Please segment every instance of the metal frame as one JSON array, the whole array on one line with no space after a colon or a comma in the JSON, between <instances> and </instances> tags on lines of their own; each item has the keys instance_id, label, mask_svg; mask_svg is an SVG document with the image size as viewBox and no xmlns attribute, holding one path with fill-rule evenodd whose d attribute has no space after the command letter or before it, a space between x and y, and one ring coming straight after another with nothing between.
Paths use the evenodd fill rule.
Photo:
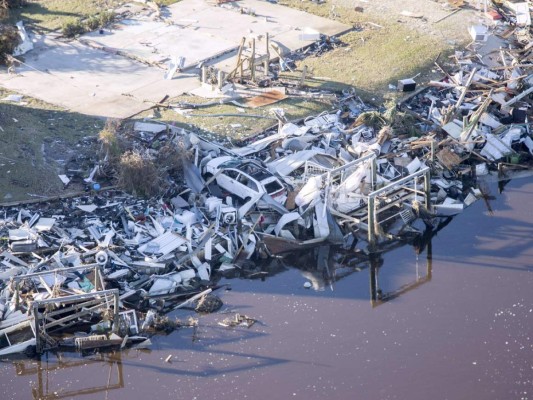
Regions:
<instances>
[{"instance_id":1,"label":"metal frame","mask_svg":"<svg viewBox=\"0 0 533 400\"><path fill-rule=\"evenodd\" d=\"M34 320L34 330L36 338L36 349L37 353L42 353L42 344L40 338L40 333L41 329L45 334L47 328L54 326L60 323L66 322L91 312L95 308L94 303L98 308L104 303L109 303L108 296L113 295L113 305L114 311L113 320L118 322L119 312L119 289L106 290L83 294L38 300L33 302L32 307L32 312ZM63 305L71 304L78 303L71 307L73 309L80 308L84 308L84 310L60 319L48 323L44 320L47 319L47 315L40 315L39 308L50 304ZM118 328L118 324L114 322L113 327L114 332ZM89 302L77 303L84 300L90 300ZM93 307L85 309L90 303Z\"/></svg>"},{"instance_id":2,"label":"metal frame","mask_svg":"<svg viewBox=\"0 0 533 400\"><path fill-rule=\"evenodd\" d=\"M375 225L378 212L375 201L376 197L398 189L402 189L407 190L415 195L419 194L424 197L424 202L427 209L429 210L431 205L430 196L430 167L425 168L389 184L382 188L372 192L367 196L368 200L367 209L368 207L368 240L371 251L376 241L376 227ZM422 176L424 177L424 190L422 193L416 189L417 179ZM402 187L412 181L414 184L414 189ZM401 200L397 200L392 203L393 206Z\"/></svg>"},{"instance_id":3,"label":"metal frame","mask_svg":"<svg viewBox=\"0 0 533 400\"><path fill-rule=\"evenodd\" d=\"M94 287L98 290L98 280L100 283L100 288L105 289L104 281L101 275L100 265L96 263L92 263L74 267L60 268L22 275L12 277L12 281L14 282L15 286L15 310L18 310L20 303L20 287L19 282L27 279L51 274L60 274L74 271L90 269L94 269L95 274L94 283Z\"/></svg>"}]
</instances>

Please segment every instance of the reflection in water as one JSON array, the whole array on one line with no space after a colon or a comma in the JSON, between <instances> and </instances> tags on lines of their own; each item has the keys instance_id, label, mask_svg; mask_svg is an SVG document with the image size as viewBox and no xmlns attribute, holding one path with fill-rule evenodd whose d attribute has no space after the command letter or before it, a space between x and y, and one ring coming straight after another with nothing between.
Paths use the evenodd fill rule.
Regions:
<instances>
[{"instance_id":1,"label":"reflection in water","mask_svg":"<svg viewBox=\"0 0 533 400\"><path fill-rule=\"evenodd\" d=\"M122 364L121 351L115 352L96 354L90 358L70 358L61 352L55 353L55 360L50 363L48 355L43 356L38 360L18 360L13 362L17 376L36 376L36 380L31 380L34 385L31 389L33 400L39 400L69 398L102 392L106 393L111 390L124 388L124 384ZM99 369L109 368L107 382L93 382L94 378L93 376L80 382L80 386L89 384L93 384L92 386L73 389L66 391L62 387L60 391L49 382L49 374L54 371L58 370L67 377L68 372L81 367L87 368L89 364L98 364Z\"/></svg>"},{"instance_id":2,"label":"reflection in water","mask_svg":"<svg viewBox=\"0 0 533 400\"><path fill-rule=\"evenodd\" d=\"M329 287L332 291L334 283L356 272L368 269L370 280L370 300L373 307L393 299L431 280L432 276L432 240L434 236L451 222L453 218L449 217L441 219L436 227L427 229L422 233L415 236L407 242L396 241L388 247L383 247L385 250L368 254L362 251L357 251L352 248L348 249L326 245L313 248L304 252L292 253L286 256L273 262L280 263L286 267L290 266L301 271L302 275L310 282L313 289L319 292ZM426 263L425 272L419 271L417 262L417 269L413 281L398 288L384 293L379 284L379 275L384 262L383 255L406 244L412 245L417 256L426 251Z\"/></svg>"},{"instance_id":3,"label":"reflection in water","mask_svg":"<svg viewBox=\"0 0 533 400\"><path fill-rule=\"evenodd\" d=\"M383 259L375 255L370 255L370 283L371 303L373 307L378 306L420 286L421 285L431 280L432 276L432 250L431 239L427 244L426 271L425 275L421 275L417 265L416 275L413 281L394 290L385 293L381 290L378 277L380 269L383 264Z\"/></svg>"},{"instance_id":4,"label":"reflection in water","mask_svg":"<svg viewBox=\"0 0 533 400\"><path fill-rule=\"evenodd\" d=\"M434 229L427 228L421 235L417 235L411 242L416 253L417 257L426 250L426 263L425 274L422 275L417 262L417 267L415 277L413 281L394 290L384 293L381 289L379 283L379 271L383 264L382 253L374 253L369 255L370 269L370 283L371 303L373 307L377 306L393 299L407 292L417 288L421 285L431 280L432 276L432 239L437 233L451 222L452 217L443 219Z\"/></svg>"},{"instance_id":5,"label":"reflection in water","mask_svg":"<svg viewBox=\"0 0 533 400\"><path fill-rule=\"evenodd\" d=\"M371 303L373 307L378 306L416 288L432 279L432 240L435 235L452 221L452 217L448 217L441 220L435 228L427 228L422 234L415 236L411 243L418 257L421 254L426 250L426 263L425 274L422 274L417 263L417 267L414 280L398 288L384 293L380 287L379 282L379 271L383 264L382 253L373 253L369 255L370 271L370 283Z\"/></svg>"},{"instance_id":6,"label":"reflection in water","mask_svg":"<svg viewBox=\"0 0 533 400\"><path fill-rule=\"evenodd\" d=\"M306 251L291 253L281 260L276 261L292 267L301 271L301 273L311 284L313 289L317 291L325 290L328 287L333 290L334 283L351 274L360 271L369 267L369 256L363 252L345 249L328 245L323 245Z\"/></svg>"}]
</instances>

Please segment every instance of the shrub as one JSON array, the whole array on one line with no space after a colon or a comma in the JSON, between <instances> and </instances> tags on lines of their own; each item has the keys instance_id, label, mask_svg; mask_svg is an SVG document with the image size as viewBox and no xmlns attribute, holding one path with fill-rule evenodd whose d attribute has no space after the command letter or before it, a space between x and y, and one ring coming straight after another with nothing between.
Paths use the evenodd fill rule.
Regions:
<instances>
[{"instance_id":1,"label":"shrub","mask_svg":"<svg viewBox=\"0 0 533 400\"><path fill-rule=\"evenodd\" d=\"M108 157L108 161L112 163L114 159L118 158L123 149L118 133L121 125L121 121L116 119L108 119L103 129L99 132L98 139L101 145L101 149L102 157Z\"/></svg>"},{"instance_id":2,"label":"shrub","mask_svg":"<svg viewBox=\"0 0 533 400\"><path fill-rule=\"evenodd\" d=\"M137 151L129 151L121 156L118 169L118 184L126 191L142 197L151 197L157 194L160 189L160 178L157 169L153 160L148 154Z\"/></svg>"},{"instance_id":3,"label":"shrub","mask_svg":"<svg viewBox=\"0 0 533 400\"><path fill-rule=\"evenodd\" d=\"M106 26L115 20L115 16L114 12L108 11L103 12L96 15L92 16L85 21L85 31L92 31Z\"/></svg>"},{"instance_id":4,"label":"shrub","mask_svg":"<svg viewBox=\"0 0 533 400\"><path fill-rule=\"evenodd\" d=\"M182 140L177 143L172 142L164 145L158 150L157 154L156 163L160 170L164 170L172 179L179 179L183 177L183 165L184 161L190 160L194 157L190 150L187 149Z\"/></svg>"},{"instance_id":5,"label":"shrub","mask_svg":"<svg viewBox=\"0 0 533 400\"><path fill-rule=\"evenodd\" d=\"M85 21L85 27L87 31L93 31L100 28L101 25L100 20L97 16L92 16Z\"/></svg>"},{"instance_id":6,"label":"shrub","mask_svg":"<svg viewBox=\"0 0 533 400\"><path fill-rule=\"evenodd\" d=\"M79 35L84 33L85 32L85 28L81 20L77 20L75 21L69 21L64 23L62 27L62 32L64 36L68 38L72 38Z\"/></svg>"},{"instance_id":7,"label":"shrub","mask_svg":"<svg viewBox=\"0 0 533 400\"><path fill-rule=\"evenodd\" d=\"M64 23L62 28L62 32L65 37L72 38L79 35L89 31L93 31L109 24L114 21L115 17L115 13L111 11L105 11L101 13L90 17L82 22L81 20L71 21Z\"/></svg>"},{"instance_id":8,"label":"shrub","mask_svg":"<svg viewBox=\"0 0 533 400\"><path fill-rule=\"evenodd\" d=\"M114 12L110 11L105 11L101 13L100 13L97 18L98 18L100 23L100 27L103 27L113 22L114 21L116 16Z\"/></svg>"}]
</instances>

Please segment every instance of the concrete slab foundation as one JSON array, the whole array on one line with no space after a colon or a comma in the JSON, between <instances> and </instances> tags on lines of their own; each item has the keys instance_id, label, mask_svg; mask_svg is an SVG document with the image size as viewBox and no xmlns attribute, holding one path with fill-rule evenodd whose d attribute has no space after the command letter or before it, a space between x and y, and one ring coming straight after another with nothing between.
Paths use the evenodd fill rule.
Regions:
<instances>
[{"instance_id":1,"label":"concrete slab foundation","mask_svg":"<svg viewBox=\"0 0 533 400\"><path fill-rule=\"evenodd\" d=\"M267 32L272 40L291 50L296 50L312 43L300 39L301 29L310 28L330 36L337 35L350 29L347 25L281 6L258 0L245 0L216 7L203 0L184 0L168 7L162 17L151 15L139 15L117 23L103 34L95 32L84 35L78 40L66 42L46 37L36 38L35 49L25 55L25 63L16 69L16 74L9 75L4 71L0 72L0 84L4 87L81 113L106 117L125 118L146 109L166 96L176 96L190 91L200 85L195 68L202 62L212 64L229 72L236 64L235 56L241 40L245 36L264 37ZM172 80L164 80L165 63L175 56L185 56L185 71L175 75Z\"/></svg>"}]
</instances>

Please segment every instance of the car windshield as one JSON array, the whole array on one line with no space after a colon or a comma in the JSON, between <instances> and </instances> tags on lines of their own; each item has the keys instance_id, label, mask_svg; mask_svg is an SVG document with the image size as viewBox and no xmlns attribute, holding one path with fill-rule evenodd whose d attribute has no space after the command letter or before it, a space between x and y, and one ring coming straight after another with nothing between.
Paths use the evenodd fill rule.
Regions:
<instances>
[{"instance_id":1,"label":"car windshield","mask_svg":"<svg viewBox=\"0 0 533 400\"><path fill-rule=\"evenodd\" d=\"M220 164L219 168L238 168L241 166L242 162L241 160L237 159L233 159L226 161L221 164Z\"/></svg>"}]
</instances>

